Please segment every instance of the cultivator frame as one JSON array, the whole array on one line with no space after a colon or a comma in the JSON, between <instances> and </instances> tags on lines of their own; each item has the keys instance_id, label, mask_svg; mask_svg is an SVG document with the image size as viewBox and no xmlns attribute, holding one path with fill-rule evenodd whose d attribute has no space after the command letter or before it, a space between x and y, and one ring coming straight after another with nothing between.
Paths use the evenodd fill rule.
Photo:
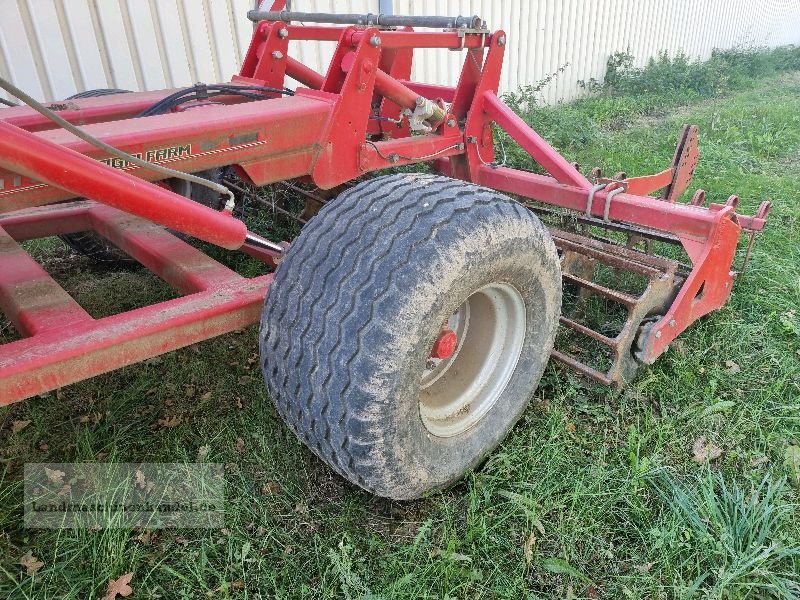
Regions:
<instances>
[{"instance_id":1,"label":"cultivator frame","mask_svg":"<svg viewBox=\"0 0 800 600\"><path fill-rule=\"evenodd\" d=\"M50 107L91 135L130 153L187 173L233 164L244 181L257 186L298 179L328 190L374 171L429 161L438 172L533 201L539 209L549 205L574 212L585 226L600 225L630 234L629 248L555 229L553 236L563 255L564 277L572 284L625 305L629 316L626 327L613 339L563 316L562 325L611 347L615 359L610 370L599 370L558 348L553 356L581 373L612 385L631 378L637 361L651 364L690 323L725 304L737 275L733 266L740 235L763 230L770 204L764 203L754 217L736 213L737 198L703 206L701 193L689 205L676 202L688 185L697 159L695 129L685 129L671 168L650 177L587 178L497 97L507 34L482 28L481 20L434 22L444 31L414 31L435 21L407 20L387 26L372 14L357 24L338 26L295 25L297 14L257 12L250 14L257 25L241 71L231 83L284 88L287 76L302 84L290 98L264 92L264 101L243 103L236 96L158 116L131 118L172 92L167 90L68 101ZM263 240L229 212L217 212L154 184L165 175L117 159L62 129L28 107L0 109L0 307L24 338L0 346L0 404L7 404L257 322L272 275L244 279L156 225L170 228L227 249L241 249L274 264L280 257L280 246ZM180 298L103 319L93 319L26 254L19 241L85 230L96 230L185 295ZM438 48L466 53L459 81L455 87L411 82L413 49ZM592 281L592 269L596 263L638 272L648 278L648 291L634 298ZM328 40L338 43L326 75L318 73L289 56L289 41ZM546 174L510 168L496 164L493 128L502 129L525 150ZM684 273L676 262L632 248L642 238L682 245L691 263ZM278 0L272 9L279 12L285 3ZM74 197L93 199L63 204ZM664 189L661 199L647 195Z\"/></svg>"}]
</instances>

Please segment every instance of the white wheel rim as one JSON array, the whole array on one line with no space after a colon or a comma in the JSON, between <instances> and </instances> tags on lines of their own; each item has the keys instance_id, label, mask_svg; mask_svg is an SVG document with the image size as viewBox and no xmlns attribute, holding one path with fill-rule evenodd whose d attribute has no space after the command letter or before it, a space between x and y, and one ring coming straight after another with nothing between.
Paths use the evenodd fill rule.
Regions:
<instances>
[{"instance_id":1,"label":"white wheel rim","mask_svg":"<svg viewBox=\"0 0 800 600\"><path fill-rule=\"evenodd\" d=\"M526 332L526 313L524 300L515 287L504 283L494 283L481 288L472 294L448 319L448 326L456 332L458 339L456 350L450 357L443 359L430 358L421 379L420 412L423 423L430 433L439 437L452 437L467 431L485 416L502 395L509 382L521 355Z\"/></svg>"}]
</instances>

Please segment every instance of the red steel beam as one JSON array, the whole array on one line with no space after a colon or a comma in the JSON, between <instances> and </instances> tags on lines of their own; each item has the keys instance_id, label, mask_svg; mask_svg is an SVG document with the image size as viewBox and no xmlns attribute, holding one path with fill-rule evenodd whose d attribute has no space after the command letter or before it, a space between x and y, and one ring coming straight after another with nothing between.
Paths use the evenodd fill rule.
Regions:
<instances>
[{"instance_id":1,"label":"red steel beam","mask_svg":"<svg viewBox=\"0 0 800 600\"><path fill-rule=\"evenodd\" d=\"M498 98L494 92L487 92L483 94L483 107L489 117L508 133L527 152L559 182L588 190L593 186L580 172L522 119Z\"/></svg>"},{"instance_id":2,"label":"red steel beam","mask_svg":"<svg viewBox=\"0 0 800 600\"><path fill-rule=\"evenodd\" d=\"M67 191L74 195L98 200L136 215L228 249L237 249L243 245L247 231L245 224L229 215L210 209L182 196L106 165L84 155L49 141L4 122L0 122L0 167Z\"/></svg>"},{"instance_id":3,"label":"red steel beam","mask_svg":"<svg viewBox=\"0 0 800 600\"><path fill-rule=\"evenodd\" d=\"M609 214L610 220L634 224L675 234L681 237L704 241L708 238L716 213L707 209L688 205L667 203L654 198L621 193L613 197ZM561 184L551 177L504 167L480 166L476 183L502 191L581 212L585 210L588 198L588 191L578 187ZM606 191L598 191L594 197L591 209L592 216L602 216L607 195Z\"/></svg>"},{"instance_id":4,"label":"red steel beam","mask_svg":"<svg viewBox=\"0 0 800 600\"><path fill-rule=\"evenodd\" d=\"M90 125L82 130L111 145L132 154L147 156L148 152L169 147L189 148L188 153L158 161L180 171L192 172L232 164L244 164L258 160L279 163L266 170L274 180L300 176L308 173L319 143L330 116L334 98L317 98L296 96L235 105L203 107L179 113ZM49 202L72 198L75 194L44 185L36 178L30 180L18 174L0 169L0 214ZM61 129L36 133L37 137L99 160L106 159L109 155L65 131ZM147 180L162 179L165 175L130 165L122 165L123 169ZM267 181L258 181L259 186Z\"/></svg>"},{"instance_id":5,"label":"red steel beam","mask_svg":"<svg viewBox=\"0 0 800 600\"><path fill-rule=\"evenodd\" d=\"M51 329L37 335L0 346L0 406L52 390L183 347L245 327L258 321L266 292L272 279L272 274L250 280L246 280L116 315L78 326Z\"/></svg>"}]
</instances>

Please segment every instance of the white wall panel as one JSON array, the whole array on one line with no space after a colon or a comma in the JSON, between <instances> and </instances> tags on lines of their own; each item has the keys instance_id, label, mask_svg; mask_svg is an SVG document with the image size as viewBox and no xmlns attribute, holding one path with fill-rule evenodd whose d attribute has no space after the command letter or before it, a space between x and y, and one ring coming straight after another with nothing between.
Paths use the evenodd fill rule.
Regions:
<instances>
[{"instance_id":1,"label":"white wall panel","mask_svg":"<svg viewBox=\"0 0 800 600\"><path fill-rule=\"evenodd\" d=\"M245 17L255 0L0 0L0 73L39 98L56 100L86 89L105 87L153 89L229 79L237 70L248 45L253 26ZM509 42L504 68L503 88L507 90L540 81L564 66L564 71L542 90L542 99L551 102L570 99L582 92L576 81L603 77L607 57L613 52L629 50L640 66L663 50L704 59L717 47L800 44L800 0L499 0L394 0L394 11L399 14L481 15L493 29L505 28ZM415 54L414 77L422 81L456 84L463 56L460 52L423 50ZM378 0L293 0L293 10L328 12L378 12ZM333 43L291 43L290 54L324 73Z\"/></svg>"}]
</instances>

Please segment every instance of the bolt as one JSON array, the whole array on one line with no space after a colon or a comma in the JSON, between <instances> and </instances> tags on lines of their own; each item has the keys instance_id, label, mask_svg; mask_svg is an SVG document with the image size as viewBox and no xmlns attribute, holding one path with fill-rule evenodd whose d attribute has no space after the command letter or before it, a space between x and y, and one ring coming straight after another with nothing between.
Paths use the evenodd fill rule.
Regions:
<instances>
[{"instance_id":1,"label":"bolt","mask_svg":"<svg viewBox=\"0 0 800 600\"><path fill-rule=\"evenodd\" d=\"M656 331L655 336L656 338L660 338L662 337L662 333L659 329L659 331Z\"/></svg>"},{"instance_id":2,"label":"bolt","mask_svg":"<svg viewBox=\"0 0 800 600\"><path fill-rule=\"evenodd\" d=\"M425 104L426 100L423 96L418 96L416 99L416 105L421 107L422 106Z\"/></svg>"},{"instance_id":3,"label":"bolt","mask_svg":"<svg viewBox=\"0 0 800 600\"><path fill-rule=\"evenodd\" d=\"M453 119L449 119L447 122L448 127L455 127L456 125L456 121Z\"/></svg>"},{"instance_id":4,"label":"bolt","mask_svg":"<svg viewBox=\"0 0 800 600\"><path fill-rule=\"evenodd\" d=\"M281 59L283 58L283 54L281 51L277 50L276 50L272 52L272 57L275 59Z\"/></svg>"},{"instance_id":5,"label":"bolt","mask_svg":"<svg viewBox=\"0 0 800 600\"><path fill-rule=\"evenodd\" d=\"M497 42L498 46L502 47L503 46L506 44L506 37L505 35L501 35L498 39Z\"/></svg>"},{"instance_id":6,"label":"bolt","mask_svg":"<svg viewBox=\"0 0 800 600\"><path fill-rule=\"evenodd\" d=\"M289 33L288 29L284 27L285 28L281 28L278 32L278 36L282 39L288 37Z\"/></svg>"},{"instance_id":7,"label":"bolt","mask_svg":"<svg viewBox=\"0 0 800 600\"><path fill-rule=\"evenodd\" d=\"M382 41L380 37L376 34L370 38L370 44L373 46L377 47L381 45Z\"/></svg>"},{"instance_id":8,"label":"bolt","mask_svg":"<svg viewBox=\"0 0 800 600\"><path fill-rule=\"evenodd\" d=\"M675 327L676 326L676 322L675 319L671 319L669 322L669 326L671 327Z\"/></svg>"}]
</instances>

